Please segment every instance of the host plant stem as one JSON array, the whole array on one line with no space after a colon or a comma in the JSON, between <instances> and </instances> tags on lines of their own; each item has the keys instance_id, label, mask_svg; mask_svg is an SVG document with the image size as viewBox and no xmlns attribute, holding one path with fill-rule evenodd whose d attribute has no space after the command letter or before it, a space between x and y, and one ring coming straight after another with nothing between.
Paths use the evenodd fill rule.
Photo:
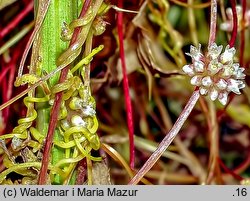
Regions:
<instances>
[{"instance_id":1,"label":"host plant stem","mask_svg":"<svg viewBox=\"0 0 250 201\"><path fill-rule=\"evenodd\" d=\"M73 20L77 18L79 9L81 6L82 0L51 0L51 2L40 32L36 41L39 45L38 47L34 47L39 49L39 61L40 59L39 67L37 70L37 74L42 77L53 70L57 68L56 64L56 60L61 53L69 46L68 42L61 41L61 29L64 21L68 24ZM46 104L39 104L36 106L37 108L38 115L37 120L37 130L44 135L48 134L47 133L50 114L50 107ZM52 156L51 161L54 165L56 162L64 157L64 152L59 148L53 146L52 152ZM51 78L48 82L49 86L53 86L58 82L59 73ZM60 135L57 129L54 136L55 139L60 140ZM54 178L54 183L60 184L61 181L59 176ZM38 88L36 96L44 96L43 92ZM35 5L45 2L48 0L35 0ZM39 12L37 9L35 13ZM44 157L50 157L49 155Z\"/></svg>"}]
</instances>

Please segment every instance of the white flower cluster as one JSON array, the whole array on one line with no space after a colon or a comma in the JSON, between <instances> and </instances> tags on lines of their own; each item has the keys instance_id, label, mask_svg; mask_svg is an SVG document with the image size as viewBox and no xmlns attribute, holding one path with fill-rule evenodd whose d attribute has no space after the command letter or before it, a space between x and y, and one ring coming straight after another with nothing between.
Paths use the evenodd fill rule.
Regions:
<instances>
[{"instance_id":1,"label":"white flower cluster","mask_svg":"<svg viewBox=\"0 0 250 201\"><path fill-rule=\"evenodd\" d=\"M182 68L184 72L191 77L191 84L199 87L199 91L201 95L209 95L210 99L214 102L217 98L221 104L226 105L228 99L228 95L231 91L237 94L241 94L240 90L246 86L243 81L245 77L244 70L238 63L233 62L234 55L236 51L234 47L230 48L228 44L222 54L223 45L218 46L214 43L208 48L208 52L205 57L201 52L201 45L197 48L191 45L190 49L190 53L185 53L192 58L192 64L186 65Z\"/></svg>"},{"instance_id":2,"label":"white flower cluster","mask_svg":"<svg viewBox=\"0 0 250 201\"><path fill-rule=\"evenodd\" d=\"M246 10L245 15L245 21L243 25L242 23L243 9L241 5L237 5L236 7L236 11L238 22L238 31L240 31L245 28L249 26L250 24L250 10ZM226 10L227 20L220 25L220 28L221 30L231 32L233 29L233 15L232 8L227 8Z\"/></svg>"}]
</instances>

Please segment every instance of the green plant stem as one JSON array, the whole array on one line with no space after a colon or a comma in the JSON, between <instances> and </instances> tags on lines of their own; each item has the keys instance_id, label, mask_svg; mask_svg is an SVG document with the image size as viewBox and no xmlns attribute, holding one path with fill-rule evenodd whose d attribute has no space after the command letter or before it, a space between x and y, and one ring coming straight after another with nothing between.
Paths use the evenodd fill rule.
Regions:
<instances>
[{"instance_id":1,"label":"green plant stem","mask_svg":"<svg viewBox=\"0 0 250 201\"><path fill-rule=\"evenodd\" d=\"M63 22L69 23L77 17L78 8L78 4L79 0L75 0L71 1L64 0L58 1L52 0L49 8L45 17L39 12L45 12L46 10L42 4L45 4L47 9L49 1L39 1L38 12L41 16L45 18L39 36L38 40L40 41L39 50L40 54L39 55L41 59L40 69L37 69L37 74L43 77L43 72L49 73L58 67L56 65L56 60L63 50L67 48L68 44L64 42L60 39L61 29ZM48 106L44 104L39 104L38 107L37 130L44 135L46 135L48 128L50 114L50 110ZM64 157L63 151L57 147L52 148L52 164L54 164L58 161ZM56 83L58 79L58 75L55 75L49 79L51 87ZM61 180L60 176L55 176L54 183L60 184ZM60 140L59 130L56 130L54 137L56 140ZM41 91L38 91L37 93L38 97L43 95ZM38 18L37 23L42 22ZM44 156L49 157L50 156Z\"/></svg>"},{"instance_id":2,"label":"green plant stem","mask_svg":"<svg viewBox=\"0 0 250 201\"><path fill-rule=\"evenodd\" d=\"M70 44L70 48L63 52L57 60L58 65L64 66L63 64L64 62L66 66L62 71L60 75L59 82L60 83L61 83L65 81L67 77L70 65L76 58L80 53L83 45L86 41L87 35L90 29L94 19L103 1L101 0L97 0L94 2L89 1L91 0L86 0L83 5L79 18L88 17L87 14L89 8L90 10L90 5L92 2L91 10L92 8L93 15L91 21L85 26L81 28L76 28L74 31ZM60 92L55 95L55 100L52 108L50 121L49 124L48 131L45 143L44 152L44 156L46 157L43 157L42 165L39 177L39 184L45 184L46 182L47 169L49 164L49 157L52 146L53 139L54 133L56 129L59 112L61 106L62 96L63 94L64 93ZM72 57L72 52L74 57L74 59L69 61L67 60L69 55L68 56L69 53ZM78 52L77 53L73 53L72 51L76 50ZM75 48L76 45L79 48Z\"/></svg>"},{"instance_id":3,"label":"green plant stem","mask_svg":"<svg viewBox=\"0 0 250 201\"><path fill-rule=\"evenodd\" d=\"M158 147L146 162L143 166L132 179L129 183L130 185L134 185L138 183L143 177L153 166L165 151L174 139L190 114L194 107L200 96L199 91L195 90L189 100L187 104L171 129L166 135L159 145Z\"/></svg>"}]
</instances>

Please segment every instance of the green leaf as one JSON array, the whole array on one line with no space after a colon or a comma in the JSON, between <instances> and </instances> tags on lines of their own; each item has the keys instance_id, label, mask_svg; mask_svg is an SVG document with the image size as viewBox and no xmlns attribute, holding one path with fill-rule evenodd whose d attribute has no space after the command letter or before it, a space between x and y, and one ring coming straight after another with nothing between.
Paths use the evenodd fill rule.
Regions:
<instances>
[{"instance_id":1,"label":"green leaf","mask_svg":"<svg viewBox=\"0 0 250 201\"><path fill-rule=\"evenodd\" d=\"M227 109L227 112L231 118L240 123L248 126L249 128L250 126L250 109L249 105L243 104L239 105L236 106L234 105L229 105Z\"/></svg>"}]
</instances>

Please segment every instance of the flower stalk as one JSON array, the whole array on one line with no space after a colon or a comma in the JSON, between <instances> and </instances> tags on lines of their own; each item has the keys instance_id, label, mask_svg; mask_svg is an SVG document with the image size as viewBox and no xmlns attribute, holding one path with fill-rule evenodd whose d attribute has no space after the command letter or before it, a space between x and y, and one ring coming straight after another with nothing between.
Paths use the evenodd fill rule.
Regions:
<instances>
[{"instance_id":1,"label":"flower stalk","mask_svg":"<svg viewBox=\"0 0 250 201\"><path fill-rule=\"evenodd\" d=\"M196 104L200 96L199 90L195 90L191 96L185 107L179 116L175 123L171 129L166 135L157 148L154 152L149 158L143 166L131 180L128 184L133 185L137 184L143 177L153 166L169 146L172 142L182 127L188 117Z\"/></svg>"}]
</instances>

